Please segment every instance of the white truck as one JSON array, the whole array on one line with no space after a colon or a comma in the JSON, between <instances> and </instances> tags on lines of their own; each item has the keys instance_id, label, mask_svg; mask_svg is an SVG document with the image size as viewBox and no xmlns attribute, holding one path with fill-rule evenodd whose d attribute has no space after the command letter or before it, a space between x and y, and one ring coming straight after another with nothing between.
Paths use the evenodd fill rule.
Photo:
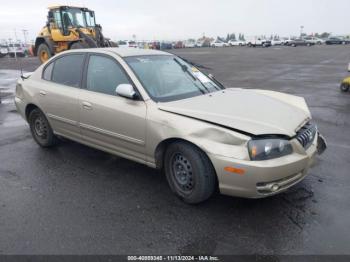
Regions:
<instances>
[{"instance_id":1,"label":"white truck","mask_svg":"<svg viewBox=\"0 0 350 262\"><path fill-rule=\"evenodd\" d=\"M251 37L246 40L247 46L252 47L260 46L263 47L267 47L271 46L271 41L264 39L260 37Z\"/></svg>"},{"instance_id":2,"label":"white truck","mask_svg":"<svg viewBox=\"0 0 350 262\"><path fill-rule=\"evenodd\" d=\"M8 53L8 46L4 44L0 44L0 58L6 56Z\"/></svg>"}]
</instances>

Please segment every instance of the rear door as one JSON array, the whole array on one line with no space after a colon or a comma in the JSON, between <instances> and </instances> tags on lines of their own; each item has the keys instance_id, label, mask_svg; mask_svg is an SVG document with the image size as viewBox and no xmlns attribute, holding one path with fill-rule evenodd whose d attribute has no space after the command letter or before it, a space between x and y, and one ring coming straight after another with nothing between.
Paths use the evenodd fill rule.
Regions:
<instances>
[{"instance_id":1,"label":"rear door","mask_svg":"<svg viewBox=\"0 0 350 262\"><path fill-rule=\"evenodd\" d=\"M85 54L81 53L71 53L59 57L45 67L42 74L43 82L40 86L39 93L39 104L46 115L53 129L56 133L74 138L80 138L79 119L79 107L78 100L79 90L81 85Z\"/></svg>"},{"instance_id":2,"label":"rear door","mask_svg":"<svg viewBox=\"0 0 350 262\"><path fill-rule=\"evenodd\" d=\"M133 84L125 71L115 58L105 55L93 53L89 55L85 72L83 88L80 91L79 99L80 111L80 123L82 138L89 143L132 159L144 161L145 157L146 117L146 106L144 101L140 99L134 100L119 96L115 93L116 87L120 84Z\"/></svg>"}]
</instances>

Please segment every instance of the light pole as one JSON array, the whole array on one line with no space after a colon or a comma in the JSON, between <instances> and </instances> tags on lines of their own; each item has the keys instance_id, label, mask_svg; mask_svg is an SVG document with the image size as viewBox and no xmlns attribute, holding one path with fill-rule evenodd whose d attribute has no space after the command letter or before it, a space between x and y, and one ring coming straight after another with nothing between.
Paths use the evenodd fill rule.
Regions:
<instances>
[{"instance_id":1,"label":"light pole","mask_svg":"<svg viewBox=\"0 0 350 262\"><path fill-rule=\"evenodd\" d=\"M304 26L300 26L300 38L302 38Z\"/></svg>"},{"instance_id":2,"label":"light pole","mask_svg":"<svg viewBox=\"0 0 350 262\"><path fill-rule=\"evenodd\" d=\"M24 29L22 29L23 34L24 38L24 43L26 46L27 42L27 34L28 30Z\"/></svg>"}]
</instances>

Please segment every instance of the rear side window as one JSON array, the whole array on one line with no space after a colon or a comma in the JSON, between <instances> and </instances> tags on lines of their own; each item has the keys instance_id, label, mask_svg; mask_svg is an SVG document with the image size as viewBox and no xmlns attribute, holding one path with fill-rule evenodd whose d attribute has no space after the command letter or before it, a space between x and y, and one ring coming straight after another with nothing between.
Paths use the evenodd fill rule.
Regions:
<instances>
[{"instance_id":1,"label":"rear side window","mask_svg":"<svg viewBox=\"0 0 350 262\"><path fill-rule=\"evenodd\" d=\"M86 89L88 90L106 94L111 95L116 95L116 87L120 84L129 84L130 82L124 72L121 68L117 63L117 62L112 59L102 56L95 55L91 55L89 61L86 80Z\"/></svg>"},{"instance_id":2,"label":"rear side window","mask_svg":"<svg viewBox=\"0 0 350 262\"><path fill-rule=\"evenodd\" d=\"M74 87L79 87L80 85L82 72L83 70L84 55L82 54L74 54L70 55L67 55L62 57L55 60L51 79L52 81L57 83Z\"/></svg>"},{"instance_id":3,"label":"rear side window","mask_svg":"<svg viewBox=\"0 0 350 262\"><path fill-rule=\"evenodd\" d=\"M43 77L43 79L51 81L52 71L54 63L50 63L44 70Z\"/></svg>"}]
</instances>

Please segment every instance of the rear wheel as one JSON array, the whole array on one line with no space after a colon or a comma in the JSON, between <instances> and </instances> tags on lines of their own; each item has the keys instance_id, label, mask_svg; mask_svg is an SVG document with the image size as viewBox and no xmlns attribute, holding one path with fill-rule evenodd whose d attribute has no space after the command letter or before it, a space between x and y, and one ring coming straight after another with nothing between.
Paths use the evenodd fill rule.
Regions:
<instances>
[{"instance_id":1,"label":"rear wheel","mask_svg":"<svg viewBox=\"0 0 350 262\"><path fill-rule=\"evenodd\" d=\"M57 137L55 136L51 127L43 112L37 108L31 111L29 115L29 123L31 132L34 139L41 147L49 147L54 146L57 142Z\"/></svg>"},{"instance_id":2,"label":"rear wheel","mask_svg":"<svg viewBox=\"0 0 350 262\"><path fill-rule=\"evenodd\" d=\"M342 83L340 87L340 88L342 92L346 92L349 91L349 87L350 89L349 84L343 83Z\"/></svg>"},{"instance_id":3,"label":"rear wheel","mask_svg":"<svg viewBox=\"0 0 350 262\"><path fill-rule=\"evenodd\" d=\"M170 145L166 152L164 163L167 180L172 191L186 203L195 204L206 200L212 195L216 187L216 173L209 159L204 152L189 143L183 142L178 142Z\"/></svg>"},{"instance_id":4,"label":"rear wheel","mask_svg":"<svg viewBox=\"0 0 350 262\"><path fill-rule=\"evenodd\" d=\"M52 56L52 55L48 46L44 43L43 43L39 45L37 52L37 54L41 63L43 63L50 59Z\"/></svg>"}]
</instances>

